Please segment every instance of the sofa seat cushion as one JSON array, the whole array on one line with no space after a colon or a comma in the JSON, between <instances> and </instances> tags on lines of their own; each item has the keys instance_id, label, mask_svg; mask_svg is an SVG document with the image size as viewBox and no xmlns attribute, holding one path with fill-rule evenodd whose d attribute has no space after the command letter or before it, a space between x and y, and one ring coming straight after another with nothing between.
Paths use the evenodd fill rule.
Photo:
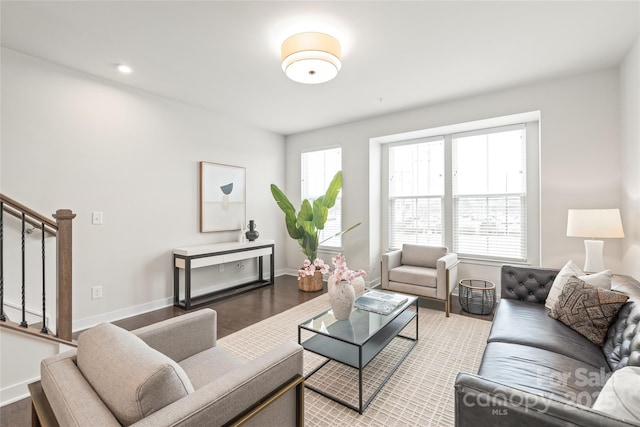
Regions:
<instances>
[{"instance_id":1,"label":"sofa seat cushion","mask_svg":"<svg viewBox=\"0 0 640 427\"><path fill-rule=\"evenodd\" d=\"M190 380L196 390L209 383L214 381L237 368L246 364L247 362L230 353L219 347L214 347L183 360L179 363L186 373Z\"/></svg>"},{"instance_id":2,"label":"sofa seat cushion","mask_svg":"<svg viewBox=\"0 0 640 427\"><path fill-rule=\"evenodd\" d=\"M82 374L121 424L130 425L158 410L190 394L194 389L186 373L176 362L149 346L137 336L123 329L108 323L103 323L80 334L77 349L77 365Z\"/></svg>"},{"instance_id":3,"label":"sofa seat cushion","mask_svg":"<svg viewBox=\"0 0 640 427\"><path fill-rule=\"evenodd\" d=\"M389 281L433 288L436 288L437 276L437 271L434 269L427 268L409 265L401 265L401 266L394 268L389 271Z\"/></svg>"},{"instance_id":4,"label":"sofa seat cushion","mask_svg":"<svg viewBox=\"0 0 640 427\"><path fill-rule=\"evenodd\" d=\"M500 301L499 308L496 312L487 342L502 342L526 345L558 353L572 358L595 367L609 366L601 348L590 341L585 337L559 321L548 316L544 305L504 298Z\"/></svg>"},{"instance_id":5,"label":"sofa seat cushion","mask_svg":"<svg viewBox=\"0 0 640 427\"><path fill-rule=\"evenodd\" d=\"M435 269L437 266L437 260L448 253L448 248L440 246L431 246L411 244L403 244L401 259L401 264Z\"/></svg>"},{"instance_id":6,"label":"sofa seat cushion","mask_svg":"<svg viewBox=\"0 0 640 427\"><path fill-rule=\"evenodd\" d=\"M505 385L528 391L528 392L546 397L550 397L591 406L607 380L608 374L603 368L598 368L563 355L542 349L518 344L495 342L491 342L486 346L478 375Z\"/></svg>"}]
</instances>

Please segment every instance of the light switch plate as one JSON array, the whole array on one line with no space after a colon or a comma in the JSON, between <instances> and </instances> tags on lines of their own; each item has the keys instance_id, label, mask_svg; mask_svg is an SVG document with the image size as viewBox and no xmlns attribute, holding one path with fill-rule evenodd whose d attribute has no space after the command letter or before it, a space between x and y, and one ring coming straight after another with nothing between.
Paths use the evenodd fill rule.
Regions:
<instances>
[{"instance_id":1,"label":"light switch plate","mask_svg":"<svg viewBox=\"0 0 640 427\"><path fill-rule=\"evenodd\" d=\"M92 212L92 224L95 225L99 225L103 224L103 212Z\"/></svg>"}]
</instances>

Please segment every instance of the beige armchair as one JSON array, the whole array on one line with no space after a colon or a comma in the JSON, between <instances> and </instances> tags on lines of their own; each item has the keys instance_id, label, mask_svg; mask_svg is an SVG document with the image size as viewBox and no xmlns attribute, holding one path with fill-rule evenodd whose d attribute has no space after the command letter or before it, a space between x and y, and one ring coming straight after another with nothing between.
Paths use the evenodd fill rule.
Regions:
<instances>
[{"instance_id":1,"label":"beige armchair","mask_svg":"<svg viewBox=\"0 0 640 427\"><path fill-rule=\"evenodd\" d=\"M382 255L381 285L383 289L412 294L431 299L444 301L447 318L450 312L450 295L456 283L458 259L457 254L448 252L447 247L404 244L401 250L393 251Z\"/></svg>"},{"instance_id":2,"label":"beige armchair","mask_svg":"<svg viewBox=\"0 0 640 427\"><path fill-rule=\"evenodd\" d=\"M204 309L164 321L130 332L107 323L103 323L80 334L78 348L41 361L41 381L30 385L33 404L34 425L89 426L212 426L233 425L290 426L303 424L303 348L293 342L284 344L251 361L243 360L216 346L216 311Z\"/></svg>"}]
</instances>

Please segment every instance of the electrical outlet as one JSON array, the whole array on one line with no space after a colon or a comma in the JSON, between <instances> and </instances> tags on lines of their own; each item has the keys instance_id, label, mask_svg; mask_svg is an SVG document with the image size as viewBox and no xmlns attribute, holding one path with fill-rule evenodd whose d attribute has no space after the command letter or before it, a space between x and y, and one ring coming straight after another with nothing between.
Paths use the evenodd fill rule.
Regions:
<instances>
[{"instance_id":1,"label":"electrical outlet","mask_svg":"<svg viewBox=\"0 0 640 427\"><path fill-rule=\"evenodd\" d=\"M101 286L95 286L91 288L91 295L92 299L98 299L102 298L103 294L103 287Z\"/></svg>"},{"instance_id":2,"label":"electrical outlet","mask_svg":"<svg viewBox=\"0 0 640 427\"><path fill-rule=\"evenodd\" d=\"M236 271L242 271L244 268L245 267L244 262L240 261L241 262L237 262L235 266Z\"/></svg>"}]
</instances>

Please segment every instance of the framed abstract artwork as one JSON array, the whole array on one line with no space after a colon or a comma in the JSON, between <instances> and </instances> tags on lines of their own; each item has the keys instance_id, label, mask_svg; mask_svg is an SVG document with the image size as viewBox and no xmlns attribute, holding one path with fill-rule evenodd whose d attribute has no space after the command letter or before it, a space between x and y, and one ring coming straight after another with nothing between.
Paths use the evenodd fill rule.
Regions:
<instances>
[{"instance_id":1,"label":"framed abstract artwork","mask_svg":"<svg viewBox=\"0 0 640 427\"><path fill-rule=\"evenodd\" d=\"M205 162L200 162L200 232L209 232L241 230L246 222L245 183L245 168L235 166Z\"/></svg>"}]
</instances>

